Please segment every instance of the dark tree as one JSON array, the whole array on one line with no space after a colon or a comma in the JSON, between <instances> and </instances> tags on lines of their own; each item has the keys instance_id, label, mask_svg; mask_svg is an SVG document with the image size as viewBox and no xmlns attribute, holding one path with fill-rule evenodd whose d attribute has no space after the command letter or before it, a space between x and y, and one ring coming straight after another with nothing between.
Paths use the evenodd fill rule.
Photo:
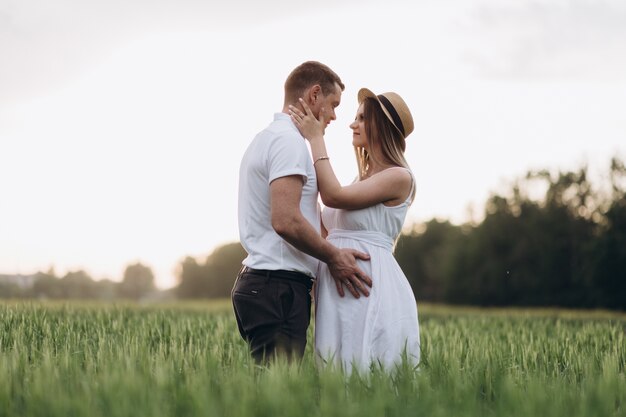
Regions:
<instances>
[{"instance_id":1,"label":"dark tree","mask_svg":"<svg viewBox=\"0 0 626 417\"><path fill-rule=\"evenodd\" d=\"M123 280L120 284L119 289L119 293L121 297L137 300L147 295L155 290L154 275L150 267L145 266L140 263L135 263L137 264L129 265L125 270Z\"/></svg>"}]
</instances>

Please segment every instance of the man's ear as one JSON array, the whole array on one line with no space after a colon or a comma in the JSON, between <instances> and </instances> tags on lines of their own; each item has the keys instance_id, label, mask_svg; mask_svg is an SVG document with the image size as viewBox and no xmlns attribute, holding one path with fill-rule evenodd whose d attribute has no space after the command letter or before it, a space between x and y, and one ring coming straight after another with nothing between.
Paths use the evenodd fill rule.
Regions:
<instances>
[{"instance_id":1,"label":"man's ear","mask_svg":"<svg viewBox=\"0 0 626 417\"><path fill-rule=\"evenodd\" d=\"M322 98L321 97L321 86L317 84L311 87L309 91L309 95L310 103L312 104L316 104L317 100Z\"/></svg>"}]
</instances>

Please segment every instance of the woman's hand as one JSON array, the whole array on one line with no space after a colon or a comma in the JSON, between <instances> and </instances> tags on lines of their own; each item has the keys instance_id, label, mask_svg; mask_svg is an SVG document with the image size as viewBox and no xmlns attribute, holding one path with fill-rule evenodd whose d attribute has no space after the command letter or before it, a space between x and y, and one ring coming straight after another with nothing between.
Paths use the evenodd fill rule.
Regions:
<instances>
[{"instance_id":1,"label":"woman's hand","mask_svg":"<svg viewBox=\"0 0 626 417\"><path fill-rule=\"evenodd\" d=\"M305 113L293 106L289 104L289 111L291 118L303 136L310 141L317 139L322 139L325 131L326 123L324 117L324 109L320 109L320 119L318 120L313 114L309 106L300 98L299 100L305 112Z\"/></svg>"}]
</instances>

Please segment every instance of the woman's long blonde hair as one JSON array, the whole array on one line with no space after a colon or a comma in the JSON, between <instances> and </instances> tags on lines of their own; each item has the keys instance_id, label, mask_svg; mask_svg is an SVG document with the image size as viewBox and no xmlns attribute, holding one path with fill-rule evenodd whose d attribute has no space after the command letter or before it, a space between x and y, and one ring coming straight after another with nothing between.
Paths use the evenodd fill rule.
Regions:
<instances>
[{"instance_id":1,"label":"woman's long blonde hair","mask_svg":"<svg viewBox=\"0 0 626 417\"><path fill-rule=\"evenodd\" d=\"M403 134L392 124L383 111L376 98L369 97L364 99L363 104L363 115L365 123L365 131L369 147L372 150L375 142L380 146L383 160L376 162L407 168L410 172L410 168L404 156L404 152L406 148L406 142ZM375 158L363 147L355 147L355 151L359 173L358 174L359 180L363 179L368 173L371 158ZM415 196L415 182L413 179L410 197L412 203Z\"/></svg>"}]
</instances>

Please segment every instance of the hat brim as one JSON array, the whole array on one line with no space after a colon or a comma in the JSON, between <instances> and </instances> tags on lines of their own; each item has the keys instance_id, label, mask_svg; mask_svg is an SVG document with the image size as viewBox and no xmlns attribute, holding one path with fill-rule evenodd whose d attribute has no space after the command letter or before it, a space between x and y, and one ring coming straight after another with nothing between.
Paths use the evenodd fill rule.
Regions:
<instances>
[{"instance_id":1,"label":"hat brim","mask_svg":"<svg viewBox=\"0 0 626 417\"><path fill-rule=\"evenodd\" d=\"M378 100L378 99L377 95L370 90L366 88L361 88L357 94L358 102L361 103L367 98L374 98Z\"/></svg>"}]
</instances>

